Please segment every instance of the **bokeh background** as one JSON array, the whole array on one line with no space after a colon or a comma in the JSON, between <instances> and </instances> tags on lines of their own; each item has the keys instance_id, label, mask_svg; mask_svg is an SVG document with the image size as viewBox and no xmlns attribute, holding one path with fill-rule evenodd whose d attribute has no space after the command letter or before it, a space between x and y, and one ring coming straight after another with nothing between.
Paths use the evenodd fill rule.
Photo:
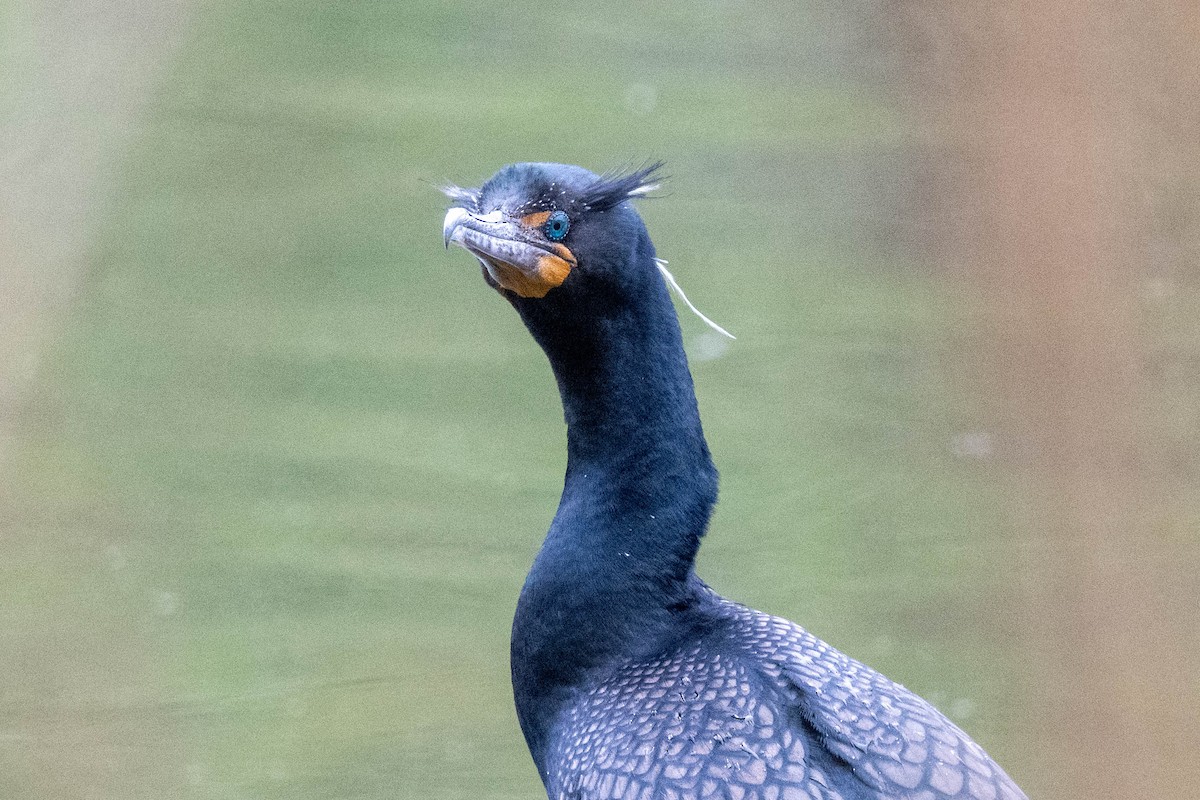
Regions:
<instances>
[{"instance_id":1,"label":"bokeh background","mask_svg":"<svg viewBox=\"0 0 1200 800\"><path fill-rule=\"evenodd\" d=\"M933 700L988 748L1034 799L1194 798L1200 775L1200 49L1200 7L1189 0L894 0L610 3L322 2L315 0L4 0L0 19L0 798L535 798L541 791L511 710L506 639L519 587L557 503L565 437L553 381L541 353L465 254L441 250L442 180L476 185L506 161L558 159L601 170L663 157L672 176L665 198L640 203L657 246L697 305L740 337L727 347L688 313L681 320L723 489L700 571L723 594L792 619Z\"/></svg>"}]
</instances>

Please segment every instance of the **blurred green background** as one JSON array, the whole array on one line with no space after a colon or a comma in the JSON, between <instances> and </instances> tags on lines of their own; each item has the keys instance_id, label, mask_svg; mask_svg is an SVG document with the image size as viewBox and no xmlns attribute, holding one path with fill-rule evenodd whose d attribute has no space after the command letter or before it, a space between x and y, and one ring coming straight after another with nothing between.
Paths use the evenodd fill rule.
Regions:
<instances>
[{"instance_id":1,"label":"blurred green background","mask_svg":"<svg viewBox=\"0 0 1200 800\"><path fill-rule=\"evenodd\" d=\"M465 254L441 250L442 181L476 185L507 161L555 159L600 170L662 157L672 177L665 197L639 205L658 248L698 306L740 337L726 348L692 315L681 315L709 440L723 477L721 502L702 554L700 571L723 595L790 618L931 699L973 734L1034 797L1181 797L1195 781L1197 677L1197 362L1195 212L1194 154L1167 130L1174 170L1125 157L1113 174L1138 177L1160 202L1142 213L1160 255L1111 272L998 247L1009 235L1036 250L1079 219L1042 221L1036 169L998 209L985 205L1008 152L960 99L1009 77L993 63L962 87L957 58L985 39L931 2L920 13L871 2L516 4L177 0L171 3L4 4L5 226L6 381L0 574L0 796L18 798L516 798L542 793L511 710L506 641L519 587L555 508L564 462L564 428L545 358ZM1146 233L1131 226L1112 235L1138 255ZM1047 82L1071 67L1051 62Z\"/></svg>"}]
</instances>

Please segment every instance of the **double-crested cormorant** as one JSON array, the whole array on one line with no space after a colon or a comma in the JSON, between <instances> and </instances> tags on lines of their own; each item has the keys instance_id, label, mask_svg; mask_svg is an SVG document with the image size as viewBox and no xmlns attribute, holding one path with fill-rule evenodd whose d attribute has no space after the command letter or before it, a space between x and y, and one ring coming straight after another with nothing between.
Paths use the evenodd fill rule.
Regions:
<instances>
[{"instance_id":1,"label":"double-crested cormorant","mask_svg":"<svg viewBox=\"0 0 1200 800\"><path fill-rule=\"evenodd\" d=\"M717 595L694 573L694 560L717 496L717 475L705 440L675 312L648 233L630 200L653 190L655 167L601 176L575 166L529 162L503 168L478 189L446 188L454 203L444 219L444 239L476 255L486 281L513 305L548 357L560 390L567 425L568 459L561 503L520 595L512 633L512 676L519 723L551 800L730 798L735 800L869 798L1016 800L1026 797L984 750L927 702L788 621L736 604Z\"/></svg>"}]
</instances>

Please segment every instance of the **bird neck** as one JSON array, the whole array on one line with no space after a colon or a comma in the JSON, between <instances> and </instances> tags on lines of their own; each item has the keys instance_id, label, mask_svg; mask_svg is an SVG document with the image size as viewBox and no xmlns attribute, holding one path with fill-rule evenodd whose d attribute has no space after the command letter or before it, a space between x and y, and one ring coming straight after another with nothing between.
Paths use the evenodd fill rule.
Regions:
<instances>
[{"instance_id":1,"label":"bird neck","mask_svg":"<svg viewBox=\"0 0 1200 800\"><path fill-rule=\"evenodd\" d=\"M558 383L567 424L568 462L561 502L549 532L529 574L519 602L513 630L513 675L518 713L536 761L561 702L598 669L654 649L678 629L679 613L695 601L694 560L717 495L717 475L704 437L675 312L656 271L633 303L624 305L589 328L580 324L565 337L560 326L553 336L543 336L537 320L525 320L546 351Z\"/></svg>"},{"instance_id":2,"label":"bird neck","mask_svg":"<svg viewBox=\"0 0 1200 800\"><path fill-rule=\"evenodd\" d=\"M702 429L695 395L674 310L659 282L643 303L603 326L602 333L581 347L579 337L562 350L548 350L562 399L567 428L568 459L562 500L534 572L551 568L558 574L587 575L597 591L616 589L656 605L686 583L717 495L716 473Z\"/></svg>"}]
</instances>

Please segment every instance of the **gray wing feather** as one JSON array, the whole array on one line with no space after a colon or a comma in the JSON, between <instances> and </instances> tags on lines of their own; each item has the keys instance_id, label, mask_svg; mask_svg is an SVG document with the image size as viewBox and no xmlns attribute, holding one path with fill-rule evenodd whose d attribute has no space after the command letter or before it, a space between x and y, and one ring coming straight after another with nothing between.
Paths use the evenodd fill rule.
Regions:
<instances>
[{"instance_id":1,"label":"gray wing feather","mask_svg":"<svg viewBox=\"0 0 1200 800\"><path fill-rule=\"evenodd\" d=\"M924 700L787 621L718 599L716 611L728 621L724 634L653 661L629 662L581 695L563 715L559 736L548 759L547 790L553 800L935 800L1028 800L978 745Z\"/></svg>"},{"instance_id":2,"label":"gray wing feather","mask_svg":"<svg viewBox=\"0 0 1200 800\"><path fill-rule=\"evenodd\" d=\"M923 699L872 669L848 657L790 622L763 614L757 624L771 630L770 640L778 644L766 658L802 716L820 736L825 749L849 766L855 775L883 797L931 800L1028 800L1022 792L977 743Z\"/></svg>"}]
</instances>

